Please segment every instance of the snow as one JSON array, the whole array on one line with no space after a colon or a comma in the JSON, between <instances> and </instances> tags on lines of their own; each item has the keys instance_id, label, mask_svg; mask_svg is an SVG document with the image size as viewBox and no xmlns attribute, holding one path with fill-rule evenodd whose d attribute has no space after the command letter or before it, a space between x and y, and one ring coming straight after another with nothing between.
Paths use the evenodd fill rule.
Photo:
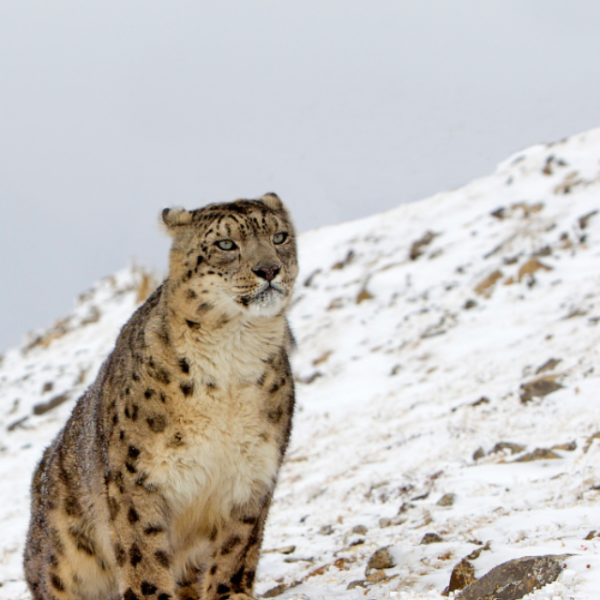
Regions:
<instances>
[{"instance_id":1,"label":"snow","mask_svg":"<svg viewBox=\"0 0 600 600\"><path fill-rule=\"evenodd\" d=\"M600 207L600 128L553 144L534 146L504 161L493 174L459 189L362 220L308 232L300 237L300 273L290 319L299 346L293 357L298 403L292 442L282 470L265 537L257 584L258 595L281 584L289 587L278 598L440 599L454 565L478 548L488 545L473 562L478 577L508 559L541 554L570 555L558 580L527 597L534 599L592 599L600 592L600 538L589 533L600 528L597 515L600 488L600 417L597 405L598 360L600 329L600 214L587 217ZM141 269L128 268L97 284L79 300L70 319L5 355L0 365L0 477L3 483L0 507L0 600L30 598L22 576L21 557L28 518L29 483L36 461L68 416L78 395L90 384L147 282ZM369 556L388 545L397 566L385 570L385 580L348 589L349 582L364 579ZM528 399L522 386L544 377L550 393ZM33 414L34 406L66 393L69 400L42 414ZM537 449L552 450L557 458L519 461ZM499 441L525 446L520 452L491 451ZM436 533L443 541L421 545L426 533ZM437 504L444 494L455 494L452 505Z\"/></svg>"}]
</instances>

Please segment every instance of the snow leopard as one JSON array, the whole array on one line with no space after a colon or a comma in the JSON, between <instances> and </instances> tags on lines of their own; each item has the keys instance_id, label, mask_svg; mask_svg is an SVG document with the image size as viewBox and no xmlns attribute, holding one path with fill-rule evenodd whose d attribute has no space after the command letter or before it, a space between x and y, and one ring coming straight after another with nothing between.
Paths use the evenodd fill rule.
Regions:
<instances>
[{"instance_id":1,"label":"snow leopard","mask_svg":"<svg viewBox=\"0 0 600 600\"><path fill-rule=\"evenodd\" d=\"M79 399L67 424L44 454L33 479L30 524L24 557L25 574L34 600L250 600L268 511L290 436L294 404L294 387L288 354L294 342L286 317L298 269L295 231L287 208L272 192L257 199L211 204L195 210L173 208L162 211L162 224L172 239L167 277L123 327L113 349L90 388Z\"/></svg>"}]
</instances>

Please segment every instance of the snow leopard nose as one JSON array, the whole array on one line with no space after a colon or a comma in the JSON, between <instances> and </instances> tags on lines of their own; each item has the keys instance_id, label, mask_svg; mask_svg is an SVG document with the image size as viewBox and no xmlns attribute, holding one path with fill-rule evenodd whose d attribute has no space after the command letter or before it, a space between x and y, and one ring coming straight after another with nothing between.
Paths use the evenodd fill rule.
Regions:
<instances>
[{"instance_id":1,"label":"snow leopard nose","mask_svg":"<svg viewBox=\"0 0 600 600\"><path fill-rule=\"evenodd\" d=\"M259 277L264 279L269 282L270 282L274 279L281 269L281 265L270 265L272 266L264 267L262 266L256 269L252 269L255 274Z\"/></svg>"}]
</instances>

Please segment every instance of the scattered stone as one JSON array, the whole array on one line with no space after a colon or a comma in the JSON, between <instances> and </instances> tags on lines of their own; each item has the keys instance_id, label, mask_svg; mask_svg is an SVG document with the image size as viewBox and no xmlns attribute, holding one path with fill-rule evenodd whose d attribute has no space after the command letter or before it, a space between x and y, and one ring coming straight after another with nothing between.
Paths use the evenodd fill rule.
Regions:
<instances>
[{"instance_id":1,"label":"scattered stone","mask_svg":"<svg viewBox=\"0 0 600 600\"><path fill-rule=\"evenodd\" d=\"M91 306L89 313L83 320L82 318L81 325L83 326L95 323L99 321L101 316L100 310L95 306ZM144 301L149 294L149 291L153 291L156 286L155 284L150 288L143 288L142 294L146 294L146 297L141 297L138 293L138 304ZM148 275L144 274L144 279Z\"/></svg>"},{"instance_id":2,"label":"scattered stone","mask_svg":"<svg viewBox=\"0 0 600 600\"><path fill-rule=\"evenodd\" d=\"M489 540L486 544L481 547L474 550L466 557L466 559L471 560L476 560L480 555L483 551L489 551L490 549L490 543Z\"/></svg>"},{"instance_id":3,"label":"scattered stone","mask_svg":"<svg viewBox=\"0 0 600 600\"><path fill-rule=\"evenodd\" d=\"M355 589L353 588L360 587L366 587L365 582L365 580L353 580L348 584L347 589L348 590Z\"/></svg>"},{"instance_id":4,"label":"scattered stone","mask_svg":"<svg viewBox=\"0 0 600 600\"><path fill-rule=\"evenodd\" d=\"M324 525L319 529L318 533L321 535L331 535L334 531L333 527L330 525Z\"/></svg>"},{"instance_id":5,"label":"scattered stone","mask_svg":"<svg viewBox=\"0 0 600 600\"><path fill-rule=\"evenodd\" d=\"M69 393L64 393L57 396L46 402L35 405L32 412L36 415L41 415L51 410L60 405L69 399Z\"/></svg>"},{"instance_id":6,"label":"scattered stone","mask_svg":"<svg viewBox=\"0 0 600 600\"><path fill-rule=\"evenodd\" d=\"M314 271L308 276L303 285L306 287L310 287L313 281L316 276L317 275L323 271L319 268Z\"/></svg>"},{"instance_id":7,"label":"scattered stone","mask_svg":"<svg viewBox=\"0 0 600 600\"><path fill-rule=\"evenodd\" d=\"M534 257L521 266L518 272L518 279L519 283L526 275L533 275L537 271L541 269L548 271L553 269L553 268L540 262Z\"/></svg>"},{"instance_id":8,"label":"scattered stone","mask_svg":"<svg viewBox=\"0 0 600 600\"><path fill-rule=\"evenodd\" d=\"M314 563L314 558L312 557L288 557L284 559L285 564L286 563L294 563L303 562Z\"/></svg>"},{"instance_id":9,"label":"scattered stone","mask_svg":"<svg viewBox=\"0 0 600 600\"><path fill-rule=\"evenodd\" d=\"M600 431L593 434L587 438L586 443L583 450L584 453L587 453L594 440L600 438Z\"/></svg>"},{"instance_id":10,"label":"scattered stone","mask_svg":"<svg viewBox=\"0 0 600 600\"><path fill-rule=\"evenodd\" d=\"M535 590L555 581L562 571L562 563L567 556L548 556L526 557L506 562L496 567L479 579L469 585L456 596L457 600L518 600Z\"/></svg>"},{"instance_id":11,"label":"scattered stone","mask_svg":"<svg viewBox=\"0 0 600 600\"><path fill-rule=\"evenodd\" d=\"M542 257L549 256L552 254L552 248L548 245L541 248L535 252L534 251L533 256L538 256Z\"/></svg>"},{"instance_id":12,"label":"scattered stone","mask_svg":"<svg viewBox=\"0 0 600 600\"><path fill-rule=\"evenodd\" d=\"M424 252L424 248L429 245L438 234L430 231L427 231L421 238L413 243L410 250L409 255L410 260L417 260Z\"/></svg>"},{"instance_id":13,"label":"scattered stone","mask_svg":"<svg viewBox=\"0 0 600 600\"><path fill-rule=\"evenodd\" d=\"M539 460L555 459L559 459L562 457L549 449L544 449L538 448L532 452L525 455L515 460L514 462L529 462Z\"/></svg>"},{"instance_id":14,"label":"scattered stone","mask_svg":"<svg viewBox=\"0 0 600 600\"><path fill-rule=\"evenodd\" d=\"M54 385L53 382L50 381L43 384L42 393L46 393L52 390Z\"/></svg>"},{"instance_id":15,"label":"scattered stone","mask_svg":"<svg viewBox=\"0 0 600 600\"><path fill-rule=\"evenodd\" d=\"M426 533L423 537L420 543L420 545L427 545L435 543L440 543L444 541L442 537L439 534L431 532L430 533Z\"/></svg>"},{"instance_id":16,"label":"scattered stone","mask_svg":"<svg viewBox=\"0 0 600 600\"><path fill-rule=\"evenodd\" d=\"M348 265L354 260L355 256L355 254L353 250L349 250L344 260L342 261L337 262L332 266L332 270L337 270L342 269Z\"/></svg>"},{"instance_id":17,"label":"scattered stone","mask_svg":"<svg viewBox=\"0 0 600 600\"><path fill-rule=\"evenodd\" d=\"M596 538L596 530L591 530L584 539L585 540L592 540L595 536Z\"/></svg>"},{"instance_id":18,"label":"scattered stone","mask_svg":"<svg viewBox=\"0 0 600 600\"><path fill-rule=\"evenodd\" d=\"M375 584L380 583L388 579L384 571L376 571L366 576L366 582L370 584Z\"/></svg>"},{"instance_id":19,"label":"scattered stone","mask_svg":"<svg viewBox=\"0 0 600 600\"><path fill-rule=\"evenodd\" d=\"M524 217L529 217L531 214L539 212L544 208L544 203L540 202L532 204L528 204L526 201L520 202L511 205L511 210L522 209Z\"/></svg>"},{"instance_id":20,"label":"scattered stone","mask_svg":"<svg viewBox=\"0 0 600 600\"><path fill-rule=\"evenodd\" d=\"M329 311L339 309L343 307L345 302L344 298L338 297L339 298L334 298L329 305L327 309Z\"/></svg>"},{"instance_id":21,"label":"scattered stone","mask_svg":"<svg viewBox=\"0 0 600 600\"><path fill-rule=\"evenodd\" d=\"M456 494L452 493L449 493L445 494L438 500L437 505L440 506L446 507L453 506L456 499Z\"/></svg>"},{"instance_id":22,"label":"scattered stone","mask_svg":"<svg viewBox=\"0 0 600 600\"><path fill-rule=\"evenodd\" d=\"M578 221L579 227L582 229L586 229L589 221L592 217L598 213L598 210L593 210L593 211L579 218Z\"/></svg>"},{"instance_id":23,"label":"scattered stone","mask_svg":"<svg viewBox=\"0 0 600 600\"><path fill-rule=\"evenodd\" d=\"M499 207L499 208L491 212L490 214L497 219L501 220L507 217L506 213L506 209L503 207Z\"/></svg>"},{"instance_id":24,"label":"scattered stone","mask_svg":"<svg viewBox=\"0 0 600 600\"><path fill-rule=\"evenodd\" d=\"M380 528L384 528L388 527L392 525L392 520L389 518L380 518L379 521L379 526Z\"/></svg>"},{"instance_id":25,"label":"scattered stone","mask_svg":"<svg viewBox=\"0 0 600 600\"><path fill-rule=\"evenodd\" d=\"M560 444L552 446L551 450L572 451L576 450L577 449L577 445L575 441L567 443L563 444Z\"/></svg>"},{"instance_id":26,"label":"scattered stone","mask_svg":"<svg viewBox=\"0 0 600 600\"><path fill-rule=\"evenodd\" d=\"M325 352L319 357L312 362L313 366L316 366L327 361L330 356L331 356L332 352L331 350Z\"/></svg>"},{"instance_id":27,"label":"scattered stone","mask_svg":"<svg viewBox=\"0 0 600 600\"><path fill-rule=\"evenodd\" d=\"M403 502L398 511L398 515L400 515L415 507L413 503L407 502Z\"/></svg>"},{"instance_id":28,"label":"scattered stone","mask_svg":"<svg viewBox=\"0 0 600 600\"><path fill-rule=\"evenodd\" d=\"M493 290L493 287L496 282L503 277L503 273L499 270L495 270L476 286L474 290L476 294L481 295L487 298L490 296Z\"/></svg>"},{"instance_id":29,"label":"scattered stone","mask_svg":"<svg viewBox=\"0 0 600 600\"><path fill-rule=\"evenodd\" d=\"M570 240L567 232L562 232L559 238L561 243L560 248L564 250L568 250L572 248L573 244Z\"/></svg>"},{"instance_id":30,"label":"scattered stone","mask_svg":"<svg viewBox=\"0 0 600 600\"><path fill-rule=\"evenodd\" d=\"M389 551L389 546L383 547L377 550L369 559L367 567L367 573L372 569L380 570L392 568L397 565L394 560Z\"/></svg>"},{"instance_id":31,"label":"scattered stone","mask_svg":"<svg viewBox=\"0 0 600 600\"><path fill-rule=\"evenodd\" d=\"M477 400L470 405L474 407L481 405L490 403L490 401L487 397L483 396Z\"/></svg>"},{"instance_id":32,"label":"scattered stone","mask_svg":"<svg viewBox=\"0 0 600 600\"><path fill-rule=\"evenodd\" d=\"M535 375L540 374L547 371L553 370L562 360L563 359L558 359L550 358L536 370Z\"/></svg>"},{"instance_id":33,"label":"scattered stone","mask_svg":"<svg viewBox=\"0 0 600 600\"><path fill-rule=\"evenodd\" d=\"M505 265L509 265L516 264L518 261L521 255L521 253L511 257L505 257L503 258L503 262Z\"/></svg>"},{"instance_id":34,"label":"scattered stone","mask_svg":"<svg viewBox=\"0 0 600 600\"><path fill-rule=\"evenodd\" d=\"M390 373L390 376L395 376L401 369L402 368L400 364L396 364L392 369Z\"/></svg>"},{"instance_id":35,"label":"scattered stone","mask_svg":"<svg viewBox=\"0 0 600 600\"><path fill-rule=\"evenodd\" d=\"M497 452L502 452L506 450L510 451L511 455L520 453L526 449L525 445L509 442L497 442L489 454L499 453Z\"/></svg>"},{"instance_id":36,"label":"scattered stone","mask_svg":"<svg viewBox=\"0 0 600 600\"><path fill-rule=\"evenodd\" d=\"M584 316L588 315L587 310L577 308L573 308L564 318L563 316L563 320L567 320L573 318Z\"/></svg>"},{"instance_id":37,"label":"scattered stone","mask_svg":"<svg viewBox=\"0 0 600 600\"><path fill-rule=\"evenodd\" d=\"M561 384L556 381L557 375L545 376L524 384L521 384L520 389L520 399L522 404L525 404L529 402L535 397L544 397L547 395L563 388Z\"/></svg>"},{"instance_id":38,"label":"scattered stone","mask_svg":"<svg viewBox=\"0 0 600 600\"><path fill-rule=\"evenodd\" d=\"M452 571L449 584L442 593L443 596L448 596L450 592L461 590L476 581L474 574L475 570L474 566L464 557L460 562L456 564Z\"/></svg>"},{"instance_id":39,"label":"scattered stone","mask_svg":"<svg viewBox=\"0 0 600 600\"><path fill-rule=\"evenodd\" d=\"M7 426L7 431L11 432L18 428L22 426L24 422L25 422L29 419L29 415L26 416L21 418Z\"/></svg>"},{"instance_id":40,"label":"scattered stone","mask_svg":"<svg viewBox=\"0 0 600 600\"><path fill-rule=\"evenodd\" d=\"M476 301L472 299L468 299L463 306L463 307L465 310L469 310L477 306L477 302Z\"/></svg>"},{"instance_id":41,"label":"scattered stone","mask_svg":"<svg viewBox=\"0 0 600 600\"><path fill-rule=\"evenodd\" d=\"M356 304L359 304L365 300L369 300L375 297L367 290L366 286L364 287L363 287L359 293L356 298Z\"/></svg>"},{"instance_id":42,"label":"scattered stone","mask_svg":"<svg viewBox=\"0 0 600 600\"><path fill-rule=\"evenodd\" d=\"M368 528L366 526L362 525L357 525L353 527L351 531L356 534L363 535L367 533L368 532Z\"/></svg>"},{"instance_id":43,"label":"scattered stone","mask_svg":"<svg viewBox=\"0 0 600 600\"><path fill-rule=\"evenodd\" d=\"M482 447L480 447L474 452L473 456L473 460L477 461L485 456L485 453Z\"/></svg>"},{"instance_id":44,"label":"scattered stone","mask_svg":"<svg viewBox=\"0 0 600 600\"><path fill-rule=\"evenodd\" d=\"M281 595L289 587L285 584L280 584L266 591L261 597L264 598L272 598Z\"/></svg>"},{"instance_id":45,"label":"scattered stone","mask_svg":"<svg viewBox=\"0 0 600 600\"><path fill-rule=\"evenodd\" d=\"M312 383L317 379L323 376L322 372L317 371L306 377L301 377L296 380L300 383L306 384L310 384Z\"/></svg>"},{"instance_id":46,"label":"scattered stone","mask_svg":"<svg viewBox=\"0 0 600 600\"><path fill-rule=\"evenodd\" d=\"M286 555L291 554L296 550L296 546L295 545L292 545L284 547L278 549L277 552L281 553Z\"/></svg>"},{"instance_id":47,"label":"scattered stone","mask_svg":"<svg viewBox=\"0 0 600 600\"><path fill-rule=\"evenodd\" d=\"M355 539L350 541L348 545L350 547L351 547L364 544L365 543L365 539L363 538L357 538Z\"/></svg>"},{"instance_id":48,"label":"scattered stone","mask_svg":"<svg viewBox=\"0 0 600 600\"><path fill-rule=\"evenodd\" d=\"M411 501L418 501L426 499L429 495L430 492L428 491L424 493L411 498Z\"/></svg>"}]
</instances>

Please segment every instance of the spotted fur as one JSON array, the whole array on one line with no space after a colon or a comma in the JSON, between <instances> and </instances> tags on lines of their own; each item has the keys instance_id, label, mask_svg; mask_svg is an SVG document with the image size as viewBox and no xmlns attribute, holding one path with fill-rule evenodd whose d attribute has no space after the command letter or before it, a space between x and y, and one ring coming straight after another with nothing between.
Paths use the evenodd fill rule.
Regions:
<instances>
[{"instance_id":1,"label":"spotted fur","mask_svg":"<svg viewBox=\"0 0 600 600\"><path fill-rule=\"evenodd\" d=\"M173 240L168 277L122 329L115 348L93 384L79 400L68 423L45 453L33 479L31 520L25 555L25 572L34 600L172 600L189 598L207 600L246 600L251 597L263 530L277 476L289 439L294 401L293 383L287 353L292 340L285 317L297 271L295 235L287 210L273 193L258 199L211 205L197 210L165 209L161 218Z\"/></svg>"}]
</instances>

